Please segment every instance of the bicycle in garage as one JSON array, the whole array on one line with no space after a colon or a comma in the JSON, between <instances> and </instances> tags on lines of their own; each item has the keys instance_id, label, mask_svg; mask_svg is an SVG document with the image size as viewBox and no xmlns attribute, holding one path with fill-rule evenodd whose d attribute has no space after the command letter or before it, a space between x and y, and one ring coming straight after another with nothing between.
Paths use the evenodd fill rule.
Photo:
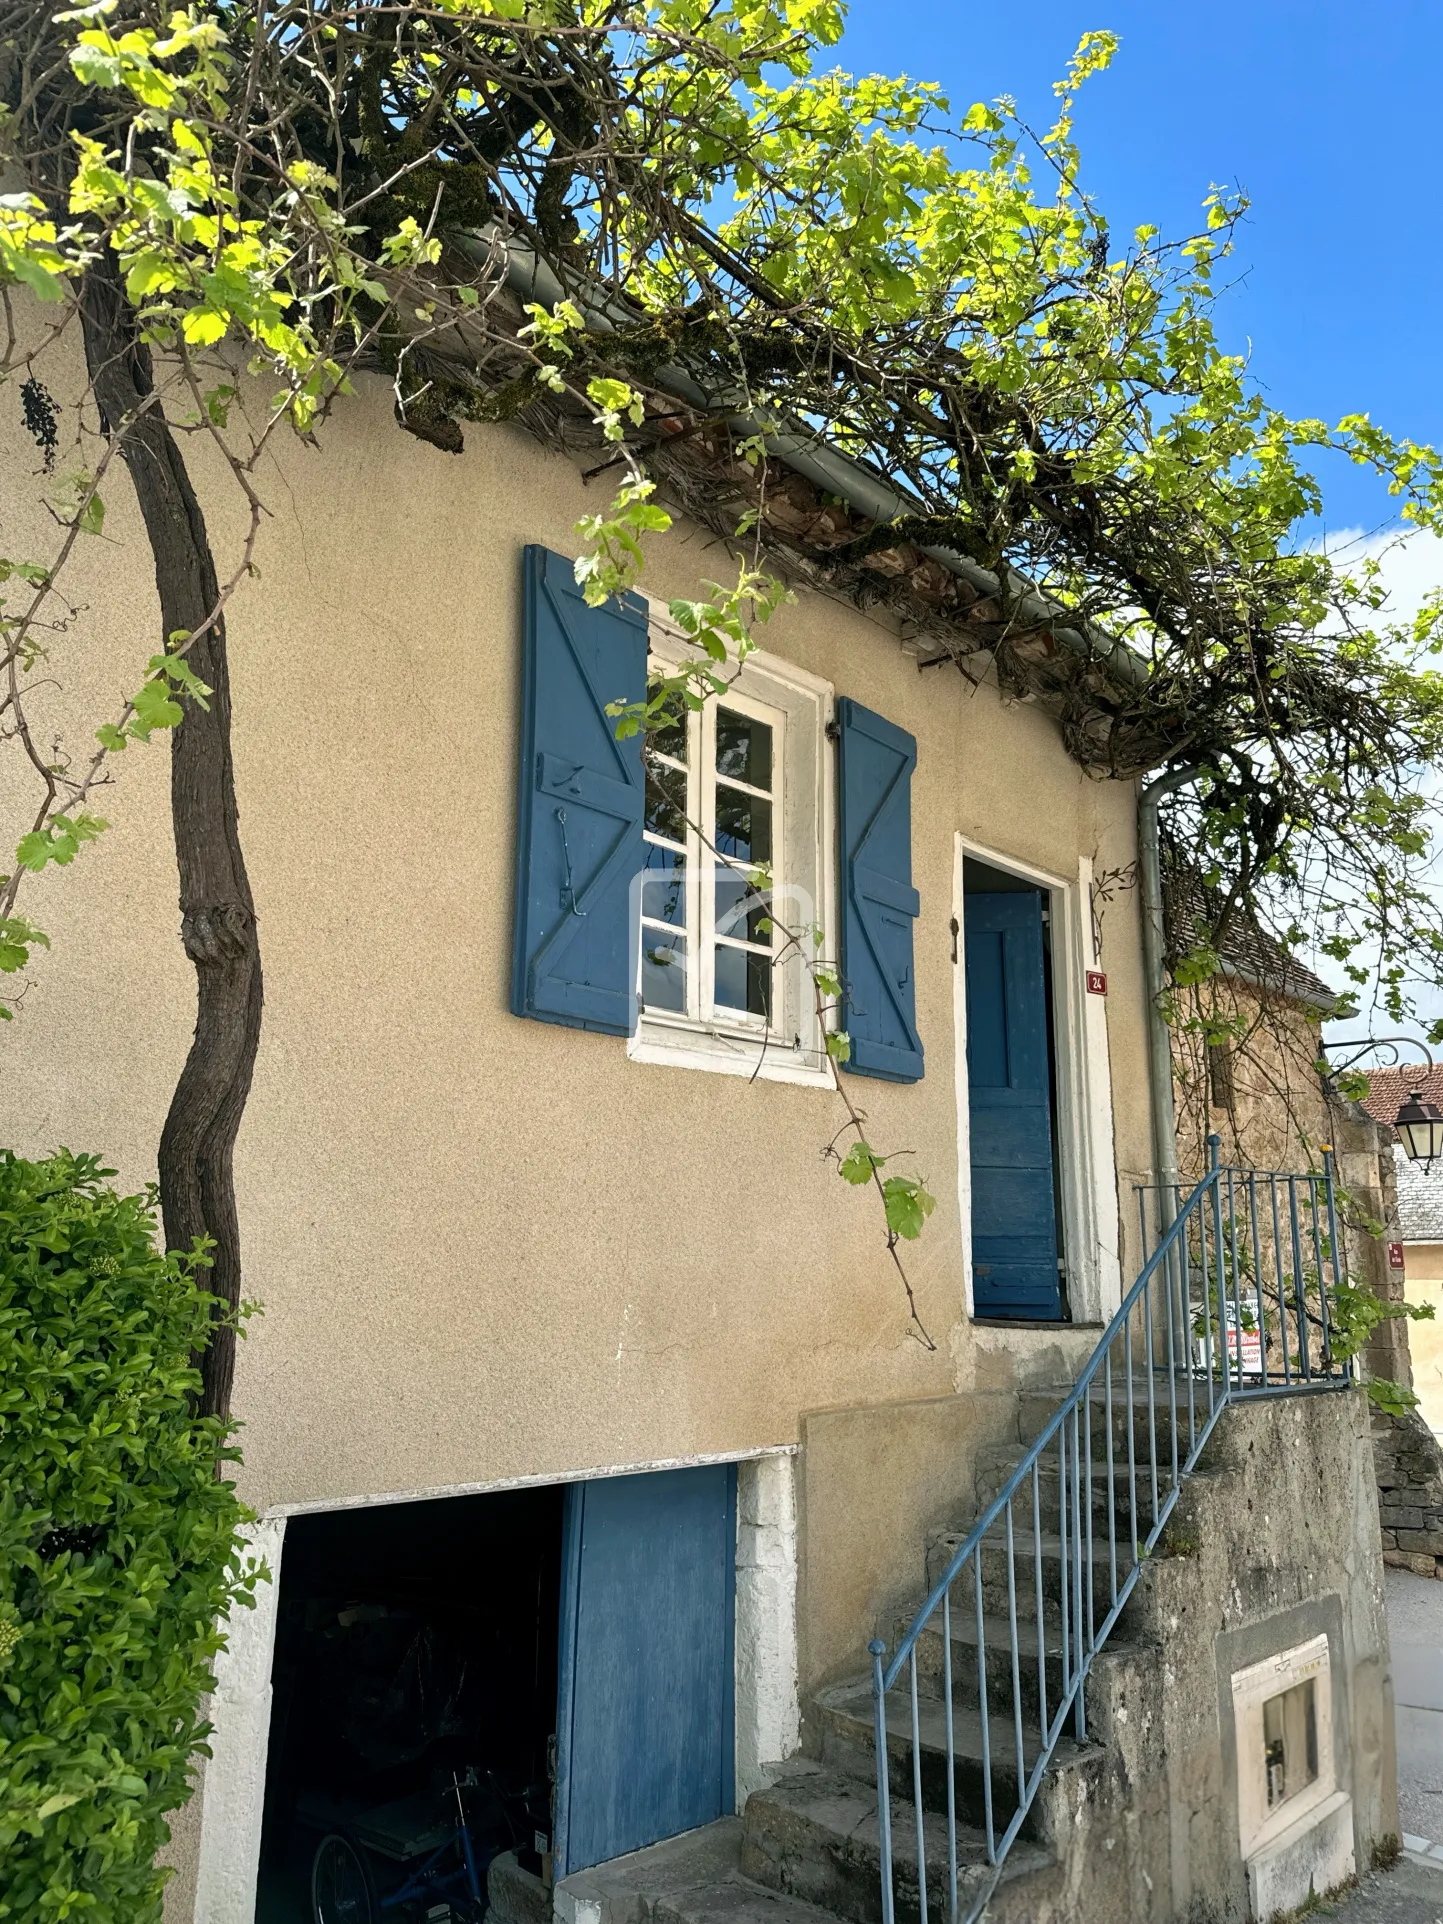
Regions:
<instances>
[{"instance_id":1,"label":"bicycle in garage","mask_svg":"<svg viewBox=\"0 0 1443 1924\"><path fill-rule=\"evenodd\" d=\"M382 1924L387 1918L430 1918L438 1913L454 1924L481 1924L487 1908L486 1874L493 1857L530 1835L494 1785L486 1785L497 1813L505 1819L505 1841L494 1841L497 1825L486 1825L491 1837L482 1845L474 1838L464 1793L478 1789L476 1773L470 1769L463 1776L455 1771L443 1804L421 1793L379 1807L324 1835L311 1862L311 1903L313 1924Z\"/></svg>"}]
</instances>

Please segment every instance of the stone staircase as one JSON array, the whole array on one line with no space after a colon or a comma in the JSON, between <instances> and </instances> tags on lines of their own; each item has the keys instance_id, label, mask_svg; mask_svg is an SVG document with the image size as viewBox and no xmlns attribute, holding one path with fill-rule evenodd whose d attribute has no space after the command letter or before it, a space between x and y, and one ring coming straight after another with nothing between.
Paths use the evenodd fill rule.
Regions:
<instances>
[{"instance_id":1,"label":"stone staircase","mask_svg":"<svg viewBox=\"0 0 1443 1924\"><path fill-rule=\"evenodd\" d=\"M1103 1924L1168 1916L1147 1881L1138 1824L1167 1820L1165 1789L1159 1811L1154 1788L1164 1777L1148 1750L1155 1722L1141 1707L1159 1656L1149 1626L1150 1570L1148 1564L1088 1682L1088 1741L1060 1740L1018 1837L998 1873L989 1865L975 1599L970 1569L952 1611L952 1717L960 1920L990 1892L984 1915L992 1924ZM742 1815L565 1879L556 1892L557 1916L573 1924L883 1924L872 1678L864 1674L817 1692L805 1708L803 1753L777 1767L772 1784L751 1794ZM1029 1770L1039 1751L1043 1689L1053 1715L1061 1686L1060 1497L1055 1449L1039 1468L1041 1534L1033 1535L1030 1481L1018 1506L1014 1538L1019 1668L1014 1702L1007 1562L1003 1538L981 1553L994 1829L1000 1835L1016 1808L1018 1716ZM945 1924L949 1913L944 1658L939 1612L917 1644L918 1719L926 1862L919 1864L913 1789L911 1703L905 1670L889 1699L888 1735L896 1924L920 1924L923 1877L929 1924ZM1109 1544L1105 1411L1093 1419L1094 1600L1099 1621L1110 1602L1114 1553L1119 1584L1133 1565L1127 1506L1127 1411L1119 1394L1111 1418L1118 1500ZM978 1456L975 1517L982 1514L1066 1392L1025 1393L1019 1400L1018 1440ZM1151 1521L1146 1403L1133 1417L1142 1533ZM926 1587L936 1582L967 1533L963 1530L925 1545ZM1040 1566L1047 1657L1040 1664L1036 1581ZM1165 1412L1159 1412L1158 1458L1171 1462ZM911 1616L894 1626L890 1649L906 1633Z\"/></svg>"}]
</instances>

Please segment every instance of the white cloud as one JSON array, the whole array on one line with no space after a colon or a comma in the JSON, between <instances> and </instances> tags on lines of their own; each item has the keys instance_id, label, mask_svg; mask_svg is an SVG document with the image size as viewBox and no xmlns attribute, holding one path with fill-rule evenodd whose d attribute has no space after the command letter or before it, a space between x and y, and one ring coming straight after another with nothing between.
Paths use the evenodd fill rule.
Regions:
<instances>
[{"instance_id":1,"label":"white cloud","mask_svg":"<svg viewBox=\"0 0 1443 1924\"><path fill-rule=\"evenodd\" d=\"M1328 535L1324 544L1328 554L1347 567L1373 557L1379 560L1383 583L1389 594L1388 614L1395 620L1406 620L1416 613L1428 593L1443 587L1443 539L1426 531L1399 526L1366 534L1362 529L1344 529Z\"/></svg>"}]
</instances>

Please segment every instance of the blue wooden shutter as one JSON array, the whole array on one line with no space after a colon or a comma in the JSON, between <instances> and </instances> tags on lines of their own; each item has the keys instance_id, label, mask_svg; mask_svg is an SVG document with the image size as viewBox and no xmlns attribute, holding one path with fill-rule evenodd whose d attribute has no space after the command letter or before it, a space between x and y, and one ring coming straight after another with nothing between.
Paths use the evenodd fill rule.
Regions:
<instances>
[{"instance_id":1,"label":"blue wooden shutter","mask_svg":"<svg viewBox=\"0 0 1443 1924\"><path fill-rule=\"evenodd\" d=\"M618 742L606 704L645 697L648 631L644 604L635 596L613 599L597 610L587 607L569 561L536 545L525 549L524 652L512 1009L515 1014L610 1033L629 1034L636 1022L635 986L631 980L630 889L643 861L643 774L640 737Z\"/></svg>"},{"instance_id":2,"label":"blue wooden shutter","mask_svg":"<svg viewBox=\"0 0 1443 1924\"><path fill-rule=\"evenodd\" d=\"M840 959L844 988L844 1025L852 1039L848 1069L893 1081L917 1081L924 1074L924 1053L916 1025L912 927L921 901L911 882L910 778L916 763L916 741L910 734L845 697L837 707L839 751L839 833L842 861Z\"/></svg>"}]
</instances>

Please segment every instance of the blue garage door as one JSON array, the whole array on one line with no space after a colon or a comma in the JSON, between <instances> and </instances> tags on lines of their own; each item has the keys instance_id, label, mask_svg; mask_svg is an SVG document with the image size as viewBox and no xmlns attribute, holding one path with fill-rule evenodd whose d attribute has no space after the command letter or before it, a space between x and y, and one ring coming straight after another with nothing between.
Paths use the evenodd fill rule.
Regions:
<instances>
[{"instance_id":1,"label":"blue garage door","mask_svg":"<svg viewBox=\"0 0 1443 1924\"><path fill-rule=\"evenodd\" d=\"M566 1489L559 1687L556 1833L557 1875L583 1868L728 1815L734 1808L733 1640L735 1576L735 1466L718 1465L578 1483Z\"/></svg>"},{"instance_id":2,"label":"blue garage door","mask_svg":"<svg viewBox=\"0 0 1443 1924\"><path fill-rule=\"evenodd\" d=\"M1028 893L967 893L964 904L974 1312L977 1316L1051 1321L1061 1317L1041 895Z\"/></svg>"}]
</instances>

